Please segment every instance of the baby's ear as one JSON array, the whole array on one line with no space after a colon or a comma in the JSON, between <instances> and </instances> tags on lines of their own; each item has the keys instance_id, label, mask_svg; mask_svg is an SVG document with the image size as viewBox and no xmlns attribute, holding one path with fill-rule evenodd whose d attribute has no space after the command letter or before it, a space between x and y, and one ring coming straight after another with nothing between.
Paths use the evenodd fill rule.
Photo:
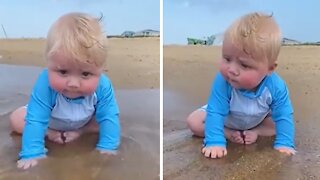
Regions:
<instances>
[{"instance_id":1,"label":"baby's ear","mask_svg":"<svg viewBox=\"0 0 320 180\"><path fill-rule=\"evenodd\" d=\"M270 65L269 70L269 74L273 72L276 68L278 64L276 60L274 63Z\"/></svg>"}]
</instances>

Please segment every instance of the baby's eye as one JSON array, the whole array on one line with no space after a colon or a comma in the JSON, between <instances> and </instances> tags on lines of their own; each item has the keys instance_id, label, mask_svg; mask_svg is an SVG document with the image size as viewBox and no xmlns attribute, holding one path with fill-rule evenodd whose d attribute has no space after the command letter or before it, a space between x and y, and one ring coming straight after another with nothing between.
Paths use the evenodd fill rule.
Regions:
<instances>
[{"instance_id":1,"label":"baby's eye","mask_svg":"<svg viewBox=\"0 0 320 180\"><path fill-rule=\"evenodd\" d=\"M82 76L87 77L91 75L91 73L89 72L84 72L83 71Z\"/></svg>"},{"instance_id":2,"label":"baby's eye","mask_svg":"<svg viewBox=\"0 0 320 180\"><path fill-rule=\"evenodd\" d=\"M232 60L230 58L226 57L224 57L224 58L226 62L230 62Z\"/></svg>"},{"instance_id":3,"label":"baby's eye","mask_svg":"<svg viewBox=\"0 0 320 180\"><path fill-rule=\"evenodd\" d=\"M242 67L246 69L250 68L251 67L245 64L241 64Z\"/></svg>"},{"instance_id":4,"label":"baby's eye","mask_svg":"<svg viewBox=\"0 0 320 180\"><path fill-rule=\"evenodd\" d=\"M67 74L67 70L58 70L59 73L63 75Z\"/></svg>"}]
</instances>

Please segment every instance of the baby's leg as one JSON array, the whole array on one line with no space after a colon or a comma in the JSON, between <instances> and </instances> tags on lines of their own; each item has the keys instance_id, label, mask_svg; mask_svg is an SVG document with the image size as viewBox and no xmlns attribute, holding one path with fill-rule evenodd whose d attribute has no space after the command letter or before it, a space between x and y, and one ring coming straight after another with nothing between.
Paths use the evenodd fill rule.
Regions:
<instances>
[{"instance_id":1,"label":"baby's leg","mask_svg":"<svg viewBox=\"0 0 320 180\"><path fill-rule=\"evenodd\" d=\"M64 142L67 143L75 140L81 136L82 134L87 132L90 133L92 132L95 133L99 132L99 128L97 123L95 119L96 118L92 118L85 126L79 129L71 131L67 131L63 133L65 140Z\"/></svg>"},{"instance_id":2,"label":"baby's leg","mask_svg":"<svg viewBox=\"0 0 320 180\"><path fill-rule=\"evenodd\" d=\"M19 134L22 134L25 123L26 109L26 107L24 106L21 107L12 112L10 116L10 123L12 131Z\"/></svg>"},{"instance_id":3,"label":"baby's leg","mask_svg":"<svg viewBox=\"0 0 320 180\"><path fill-rule=\"evenodd\" d=\"M204 137L204 123L206 116L206 111L199 109L198 109L191 113L187 119L187 124L190 130L192 131L195 136Z\"/></svg>"},{"instance_id":4,"label":"baby's leg","mask_svg":"<svg viewBox=\"0 0 320 180\"><path fill-rule=\"evenodd\" d=\"M22 134L25 125L26 107L24 106L22 107L21 107L12 112L10 116L10 124L13 132L20 134ZM49 129L48 129L46 133L47 136L49 140L62 144L63 142L61 135L61 132Z\"/></svg>"},{"instance_id":5,"label":"baby's leg","mask_svg":"<svg viewBox=\"0 0 320 180\"><path fill-rule=\"evenodd\" d=\"M48 128L46 134L46 135L48 138L50 140L59 144L64 144L64 141L62 137L62 132Z\"/></svg>"},{"instance_id":6,"label":"baby's leg","mask_svg":"<svg viewBox=\"0 0 320 180\"><path fill-rule=\"evenodd\" d=\"M275 135L275 125L271 117L268 116L256 127L252 129L244 131L244 139L246 144L251 144L257 141L258 136L271 136Z\"/></svg>"},{"instance_id":7,"label":"baby's leg","mask_svg":"<svg viewBox=\"0 0 320 180\"><path fill-rule=\"evenodd\" d=\"M202 110L203 109L198 109L191 113L187 119L187 124L189 128L193 133L195 136L204 137L204 124L206 116L206 111ZM227 139L233 142L243 144L244 142L244 141L241 135L240 131L233 130L225 127L224 130L224 134Z\"/></svg>"},{"instance_id":8,"label":"baby's leg","mask_svg":"<svg viewBox=\"0 0 320 180\"><path fill-rule=\"evenodd\" d=\"M226 127L224 129L225 136L229 141L240 144L244 144L244 138L241 132L237 130L233 130Z\"/></svg>"}]
</instances>

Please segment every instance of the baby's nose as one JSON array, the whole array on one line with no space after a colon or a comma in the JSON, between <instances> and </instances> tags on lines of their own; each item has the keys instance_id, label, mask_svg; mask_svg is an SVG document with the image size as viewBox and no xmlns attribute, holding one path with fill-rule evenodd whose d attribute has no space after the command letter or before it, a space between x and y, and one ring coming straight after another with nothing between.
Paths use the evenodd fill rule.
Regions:
<instances>
[{"instance_id":1,"label":"baby's nose","mask_svg":"<svg viewBox=\"0 0 320 180\"><path fill-rule=\"evenodd\" d=\"M80 80L78 78L70 77L67 83L67 86L73 88L79 88L80 86Z\"/></svg>"}]
</instances>

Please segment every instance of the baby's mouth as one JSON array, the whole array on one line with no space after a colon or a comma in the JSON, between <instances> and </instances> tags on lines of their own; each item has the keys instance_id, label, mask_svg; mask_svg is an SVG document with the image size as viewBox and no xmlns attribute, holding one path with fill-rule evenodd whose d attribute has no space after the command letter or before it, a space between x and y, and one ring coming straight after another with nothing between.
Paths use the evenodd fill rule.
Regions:
<instances>
[{"instance_id":1,"label":"baby's mouth","mask_svg":"<svg viewBox=\"0 0 320 180\"><path fill-rule=\"evenodd\" d=\"M229 77L229 82L236 83L237 81L230 78Z\"/></svg>"}]
</instances>

